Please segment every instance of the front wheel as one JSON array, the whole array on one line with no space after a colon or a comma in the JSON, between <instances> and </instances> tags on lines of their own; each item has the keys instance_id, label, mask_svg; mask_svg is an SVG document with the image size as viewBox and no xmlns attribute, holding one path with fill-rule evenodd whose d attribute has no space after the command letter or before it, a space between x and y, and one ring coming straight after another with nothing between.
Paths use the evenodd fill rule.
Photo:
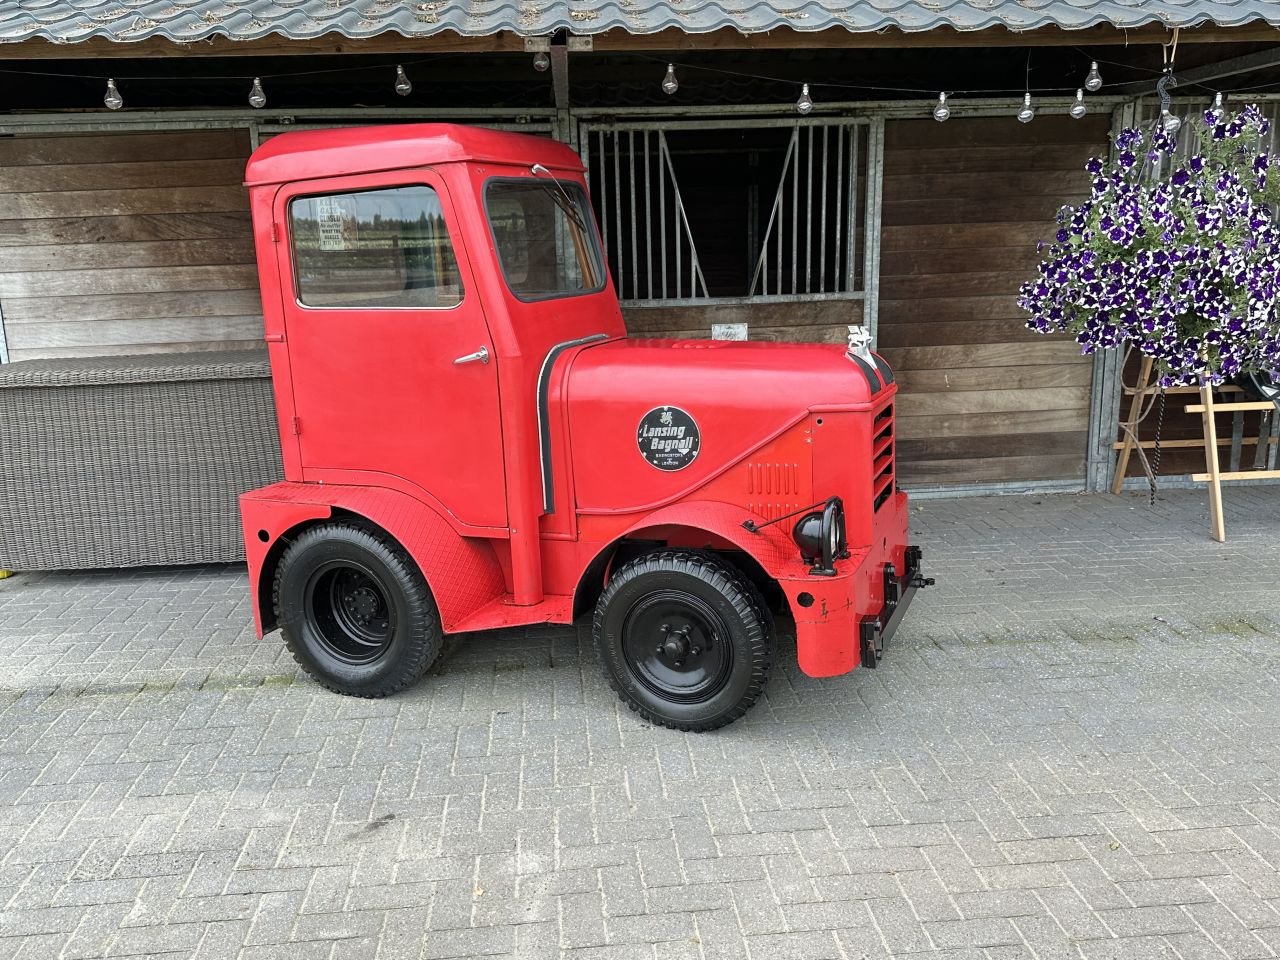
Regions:
<instances>
[{"instance_id":1,"label":"front wheel","mask_svg":"<svg viewBox=\"0 0 1280 960\"><path fill-rule=\"evenodd\" d=\"M415 563L398 544L377 530L349 523L327 523L306 530L289 546L281 558L274 582L274 604L284 638L296 661L323 686L346 695L375 698L387 696L417 681L439 654L443 640L440 619L430 591Z\"/></svg>"},{"instance_id":2,"label":"front wheel","mask_svg":"<svg viewBox=\"0 0 1280 960\"><path fill-rule=\"evenodd\" d=\"M758 590L739 572L712 554L670 549L641 556L616 571L597 604L593 631L596 648L611 686L634 711L653 723L685 731L706 731L726 725L742 716L762 693L772 661L773 626Z\"/></svg>"}]
</instances>

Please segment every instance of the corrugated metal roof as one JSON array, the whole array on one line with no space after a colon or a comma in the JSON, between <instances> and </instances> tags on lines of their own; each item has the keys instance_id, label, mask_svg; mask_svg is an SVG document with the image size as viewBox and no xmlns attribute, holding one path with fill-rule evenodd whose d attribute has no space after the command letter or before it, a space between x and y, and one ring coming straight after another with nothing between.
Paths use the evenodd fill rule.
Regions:
<instances>
[{"instance_id":1,"label":"corrugated metal roof","mask_svg":"<svg viewBox=\"0 0 1280 960\"><path fill-rule=\"evenodd\" d=\"M99 37L122 42L160 36L175 41L196 41L219 35L242 41L275 35L307 40L329 34L361 39L392 33L410 37L429 36L446 30L469 36L486 36L505 30L528 36L547 35L561 28L583 36L616 28L642 35L670 28L696 33L731 27L748 34L784 27L806 32L840 26L859 33L890 27L912 32L946 26L965 31L1002 26L1018 32L1053 25L1072 30L1103 24L1130 28L1152 23L1187 27L1207 23L1233 27L1257 21L1280 25L1280 4L1274 0L579 0L358 0L284 0L0 0L0 43L36 38L69 43Z\"/></svg>"}]
</instances>

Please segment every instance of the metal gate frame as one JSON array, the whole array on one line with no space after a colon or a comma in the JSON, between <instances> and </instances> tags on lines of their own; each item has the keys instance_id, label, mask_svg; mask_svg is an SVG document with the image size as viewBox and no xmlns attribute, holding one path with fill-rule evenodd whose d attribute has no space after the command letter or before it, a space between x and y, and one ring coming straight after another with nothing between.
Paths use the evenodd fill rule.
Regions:
<instances>
[{"instance_id":1,"label":"metal gate frame","mask_svg":"<svg viewBox=\"0 0 1280 960\"><path fill-rule=\"evenodd\" d=\"M797 119L793 110L778 116L729 116L725 114L757 114L770 111L764 108L731 109L709 108L686 110L673 118L668 111L657 114L665 119L654 119L653 111L636 111L633 118L621 119L622 111L599 117L588 111L577 111L575 141L590 176L591 150L594 136L602 146L606 135L645 135L657 133L660 153L669 167L669 157L665 151L665 133L685 129L800 129L839 125L865 132L866 157L865 206L863 221L863 272L861 289L832 293L793 293L726 298L702 296L646 299L629 302L633 308L703 305L745 305L774 302L806 302L834 299L863 301L863 322L874 338L877 328L883 176L884 116L850 116L844 113L821 113ZM676 195L678 228L688 237L693 264L691 282L702 282L700 268L673 172L669 170ZM635 242L636 223L631 224L633 260L636 252ZM623 225L617 220L615 233L621 243ZM849 189L857 191L856 167ZM607 213L607 197L601 197L602 208ZM778 189L785 184L786 165ZM610 224L601 223L602 232L608 232ZM622 182L615 170L615 183Z\"/></svg>"}]
</instances>

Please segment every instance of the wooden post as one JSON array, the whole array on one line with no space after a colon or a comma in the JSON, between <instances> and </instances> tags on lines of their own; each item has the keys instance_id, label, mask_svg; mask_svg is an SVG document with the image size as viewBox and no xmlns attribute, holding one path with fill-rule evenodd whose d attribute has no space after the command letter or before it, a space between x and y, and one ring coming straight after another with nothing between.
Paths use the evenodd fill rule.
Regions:
<instances>
[{"instance_id":1,"label":"wooden post","mask_svg":"<svg viewBox=\"0 0 1280 960\"><path fill-rule=\"evenodd\" d=\"M1137 442L1139 420L1153 369L1153 359L1144 355L1130 408L1128 420L1124 422L1123 439L1117 460L1115 474L1112 485L1112 492L1115 496L1121 493L1131 455Z\"/></svg>"},{"instance_id":2,"label":"wooden post","mask_svg":"<svg viewBox=\"0 0 1280 960\"><path fill-rule=\"evenodd\" d=\"M1225 542L1225 528L1223 512L1219 460L1212 385L1205 383L1200 389L1207 473L1208 473L1211 527L1212 535L1217 542Z\"/></svg>"}]
</instances>

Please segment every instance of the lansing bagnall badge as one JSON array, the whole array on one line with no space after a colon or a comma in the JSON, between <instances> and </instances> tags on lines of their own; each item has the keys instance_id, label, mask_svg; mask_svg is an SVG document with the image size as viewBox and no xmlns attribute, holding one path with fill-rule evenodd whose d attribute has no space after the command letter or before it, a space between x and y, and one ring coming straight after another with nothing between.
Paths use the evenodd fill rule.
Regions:
<instances>
[{"instance_id":1,"label":"lansing bagnall badge","mask_svg":"<svg viewBox=\"0 0 1280 960\"><path fill-rule=\"evenodd\" d=\"M676 471L688 466L696 457L700 448L700 434L697 424L687 412L671 405L650 409L641 420L637 432L637 443L640 453L649 464L663 471Z\"/></svg>"}]
</instances>

